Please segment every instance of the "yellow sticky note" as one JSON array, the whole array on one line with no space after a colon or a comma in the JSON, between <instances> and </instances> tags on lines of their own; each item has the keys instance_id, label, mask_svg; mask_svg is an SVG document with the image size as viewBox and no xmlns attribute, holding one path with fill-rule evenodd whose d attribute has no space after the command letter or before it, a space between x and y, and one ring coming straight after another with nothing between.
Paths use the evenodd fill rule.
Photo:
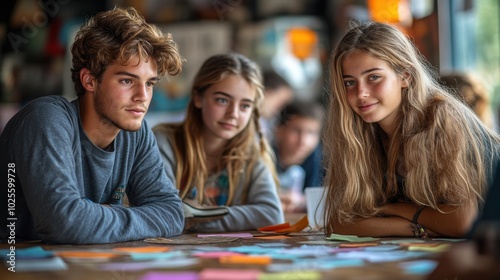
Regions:
<instances>
[{"instance_id":1,"label":"yellow sticky note","mask_svg":"<svg viewBox=\"0 0 500 280\"><path fill-rule=\"evenodd\" d=\"M321 274L317 271L295 271L291 272L269 273L264 273L259 275L258 280L311 280L322 279L322 278Z\"/></svg>"},{"instance_id":2,"label":"yellow sticky note","mask_svg":"<svg viewBox=\"0 0 500 280\"><path fill-rule=\"evenodd\" d=\"M434 246L421 246L425 244L425 243L421 244L418 244L409 246L408 249L410 251L416 251L433 252L437 253L447 251L449 248L450 244L438 244Z\"/></svg>"}]
</instances>

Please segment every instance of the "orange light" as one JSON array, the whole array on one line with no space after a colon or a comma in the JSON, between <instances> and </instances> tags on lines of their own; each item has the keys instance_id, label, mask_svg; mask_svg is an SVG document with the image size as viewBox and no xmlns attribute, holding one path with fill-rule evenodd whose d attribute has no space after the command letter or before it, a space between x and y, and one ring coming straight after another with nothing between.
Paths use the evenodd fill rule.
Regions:
<instances>
[{"instance_id":1,"label":"orange light","mask_svg":"<svg viewBox=\"0 0 500 280\"><path fill-rule=\"evenodd\" d=\"M373 21L382 22L394 23L398 23L401 21L400 8L401 0L368 0L367 5L370 16Z\"/></svg>"},{"instance_id":2,"label":"orange light","mask_svg":"<svg viewBox=\"0 0 500 280\"><path fill-rule=\"evenodd\" d=\"M318 40L316 32L310 29L302 27L297 28L291 28L288 32L288 37L290 41L291 49L292 54L298 58L302 60L312 56Z\"/></svg>"}]
</instances>

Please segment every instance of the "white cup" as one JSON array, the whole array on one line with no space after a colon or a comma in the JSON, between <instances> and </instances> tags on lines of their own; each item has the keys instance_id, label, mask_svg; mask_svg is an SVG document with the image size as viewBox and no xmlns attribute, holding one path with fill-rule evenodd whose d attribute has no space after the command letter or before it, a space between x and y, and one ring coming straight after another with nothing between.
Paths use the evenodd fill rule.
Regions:
<instances>
[{"instance_id":1,"label":"white cup","mask_svg":"<svg viewBox=\"0 0 500 280\"><path fill-rule=\"evenodd\" d=\"M326 187L309 187L305 189L305 194L307 211L307 215L310 227L316 230L322 229L324 226L324 210L325 200L323 196L324 191Z\"/></svg>"}]
</instances>

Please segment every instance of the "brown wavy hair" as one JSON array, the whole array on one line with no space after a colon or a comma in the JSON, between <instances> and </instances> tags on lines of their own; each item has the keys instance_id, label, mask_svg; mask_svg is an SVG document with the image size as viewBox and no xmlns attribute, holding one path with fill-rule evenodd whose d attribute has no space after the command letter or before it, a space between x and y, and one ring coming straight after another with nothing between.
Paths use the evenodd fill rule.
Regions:
<instances>
[{"instance_id":1,"label":"brown wavy hair","mask_svg":"<svg viewBox=\"0 0 500 280\"><path fill-rule=\"evenodd\" d=\"M80 69L88 68L90 72L100 82L103 74L107 66L117 61L122 64L126 64L131 57L138 55L144 62L151 58L156 62L158 75L163 76L167 73L171 75L177 75L182 69L182 60L171 34L163 34L161 30L155 26L147 23L143 17L133 8L123 8L115 7L114 9L98 13L87 21L77 33L71 48L73 65L71 70L77 96L81 96L86 92L80 80Z\"/></svg>"},{"instance_id":2,"label":"brown wavy hair","mask_svg":"<svg viewBox=\"0 0 500 280\"><path fill-rule=\"evenodd\" d=\"M428 64L405 34L392 25L380 23L355 24L343 37L332 52L330 64L330 95L323 143L325 148L327 199L325 214L326 232L331 233L336 222L350 222L358 218L366 218L375 216L379 207L398 195L397 170L403 169L404 185L403 194L406 199L417 205L427 206L440 211L439 205L459 205L472 200L478 206L481 202L487 186L487 181L491 175L493 160L498 151L500 140L497 134L488 128L463 104L437 82L438 75ZM376 58L387 62L398 76L409 79L409 87L403 90L401 104L396 117L399 123L385 150L384 146L387 136L377 123L367 123L348 105L343 78L342 65L345 57L353 51L363 51Z\"/></svg>"},{"instance_id":3,"label":"brown wavy hair","mask_svg":"<svg viewBox=\"0 0 500 280\"><path fill-rule=\"evenodd\" d=\"M493 128L493 114L491 108L489 93L485 83L476 74L465 72L455 72L451 73L443 74L440 79L441 83L446 86L450 87L450 91L456 95L461 100L465 102L488 127Z\"/></svg>"}]
</instances>

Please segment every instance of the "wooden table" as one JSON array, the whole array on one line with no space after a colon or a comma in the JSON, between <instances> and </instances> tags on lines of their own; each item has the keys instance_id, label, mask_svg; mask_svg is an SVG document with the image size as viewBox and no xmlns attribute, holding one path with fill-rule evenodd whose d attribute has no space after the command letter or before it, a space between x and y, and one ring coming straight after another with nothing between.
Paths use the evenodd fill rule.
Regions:
<instances>
[{"instance_id":1,"label":"wooden table","mask_svg":"<svg viewBox=\"0 0 500 280\"><path fill-rule=\"evenodd\" d=\"M317 232L290 234L289 238L278 240L265 240L254 238L241 238L231 242L206 245L163 245L147 243L143 241L139 241L99 245L49 245L41 243L32 243L16 244L16 249L35 246L41 246L46 250L58 251L63 250L71 250L108 249L119 247L167 246L173 251L178 250L189 252L201 246L215 246L224 250L224 248L273 242L271 243L281 242L287 244L291 244L287 248L302 246L304 241L325 241L324 233ZM62 271L38 272L17 272L13 273L7 270L7 267L0 267L0 279L30 279L41 280L45 279L56 280L86 279L125 280L139 279L148 272L147 270L139 271L105 271L97 270L95 266L91 264L66 262L68 263L68 270ZM397 262L385 262L383 263L368 263L360 267L340 268L320 272L323 279L423 279L423 276L409 275L405 275ZM200 271L206 268L218 268L230 266L232 268L255 268L266 272L266 266L254 265L222 265L215 259L203 259L196 265L188 267L183 267L177 270L182 271ZM196 237L196 234L186 234L175 238L189 240ZM177 269L155 269L152 271L175 271ZM9 244L0 244L0 248L4 249L8 248ZM331 246L339 245L333 242ZM279 259L278 262L288 262ZM430 257L431 259L437 256L437 254ZM391 238L380 239L383 240L390 240Z\"/></svg>"}]
</instances>

